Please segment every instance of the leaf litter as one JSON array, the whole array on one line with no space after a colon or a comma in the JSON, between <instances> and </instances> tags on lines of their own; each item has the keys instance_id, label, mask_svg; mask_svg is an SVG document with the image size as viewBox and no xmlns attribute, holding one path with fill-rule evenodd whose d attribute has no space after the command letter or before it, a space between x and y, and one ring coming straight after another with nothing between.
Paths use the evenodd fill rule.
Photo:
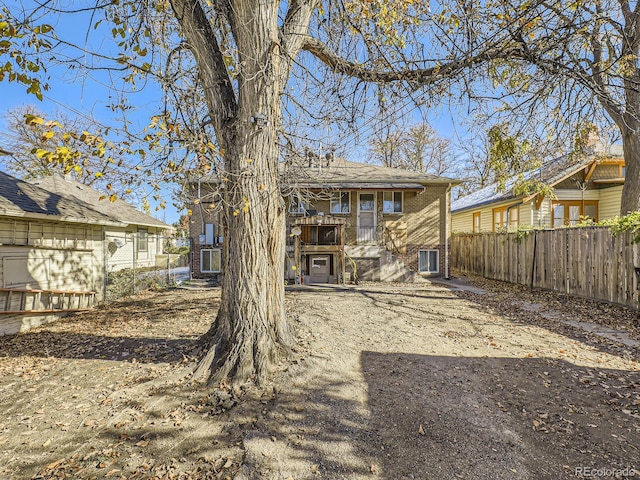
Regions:
<instances>
[{"instance_id":1,"label":"leaf litter","mask_svg":"<svg viewBox=\"0 0 640 480\"><path fill-rule=\"evenodd\" d=\"M198 338L208 330L219 300L218 290L147 293L91 312L80 314L20 335L0 339L0 478L63 479L107 478L124 479L382 478L438 478L438 472L458 478L573 478L573 468L581 465L638 468L640 437L640 381L637 350L575 329L511 301L512 297L533 302L562 315L621 328L638 338L637 312L593 304L479 279L472 280L488 294L452 293L436 285L366 285L328 298L296 292L288 295L290 316L298 337L292 358L275 369L272 384L263 389L205 388L183 382L198 355ZM492 429L507 432L498 437L483 433ZM430 451L430 463L420 459ZM503 467L504 477L495 472Z\"/></svg>"}]
</instances>

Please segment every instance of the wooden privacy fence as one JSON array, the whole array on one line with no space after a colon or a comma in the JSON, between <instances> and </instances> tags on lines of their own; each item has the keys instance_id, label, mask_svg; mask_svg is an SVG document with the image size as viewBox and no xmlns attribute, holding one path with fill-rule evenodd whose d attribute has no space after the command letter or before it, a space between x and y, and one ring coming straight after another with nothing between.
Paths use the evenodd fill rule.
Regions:
<instances>
[{"instance_id":1,"label":"wooden privacy fence","mask_svg":"<svg viewBox=\"0 0 640 480\"><path fill-rule=\"evenodd\" d=\"M454 234L451 243L451 268L462 274L473 274L487 278L525 285L638 308L638 292L634 266L640 266L638 262L637 245L632 244L632 235L627 232L613 236L606 227L584 227L536 231L526 234L508 233Z\"/></svg>"}]
</instances>

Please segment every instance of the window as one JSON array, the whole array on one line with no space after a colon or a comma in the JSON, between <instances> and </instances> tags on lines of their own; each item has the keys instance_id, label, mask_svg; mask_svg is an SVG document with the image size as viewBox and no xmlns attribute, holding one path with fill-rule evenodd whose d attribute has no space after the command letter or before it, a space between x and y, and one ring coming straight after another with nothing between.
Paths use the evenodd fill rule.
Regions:
<instances>
[{"instance_id":1,"label":"window","mask_svg":"<svg viewBox=\"0 0 640 480\"><path fill-rule=\"evenodd\" d=\"M556 228L565 225L576 225L581 221L581 217L587 217L595 222L598 222L598 201L584 201L578 200L576 201L556 201L552 203L553 217L552 227Z\"/></svg>"},{"instance_id":2,"label":"window","mask_svg":"<svg viewBox=\"0 0 640 480\"><path fill-rule=\"evenodd\" d=\"M438 269L439 251L437 250L419 250L418 265L419 272L430 273L436 273L440 270Z\"/></svg>"},{"instance_id":3,"label":"window","mask_svg":"<svg viewBox=\"0 0 640 480\"><path fill-rule=\"evenodd\" d=\"M221 249L202 249L201 252L201 272L212 273L217 273L221 271Z\"/></svg>"},{"instance_id":4,"label":"window","mask_svg":"<svg viewBox=\"0 0 640 480\"><path fill-rule=\"evenodd\" d=\"M346 214L350 213L350 192L332 192L330 199L330 212L333 214L339 214L341 213Z\"/></svg>"},{"instance_id":5,"label":"window","mask_svg":"<svg viewBox=\"0 0 640 480\"><path fill-rule=\"evenodd\" d=\"M147 230L139 229L138 232L138 243L137 248L138 252L147 252L148 250L148 232Z\"/></svg>"},{"instance_id":6,"label":"window","mask_svg":"<svg viewBox=\"0 0 640 480\"><path fill-rule=\"evenodd\" d=\"M506 207L499 208L493 208L493 231L495 232L501 228L505 227L506 213Z\"/></svg>"},{"instance_id":7,"label":"window","mask_svg":"<svg viewBox=\"0 0 640 480\"><path fill-rule=\"evenodd\" d=\"M323 268L327 266L328 264L328 257L317 257L312 259L312 263L311 267L314 268Z\"/></svg>"},{"instance_id":8,"label":"window","mask_svg":"<svg viewBox=\"0 0 640 480\"><path fill-rule=\"evenodd\" d=\"M516 229L519 224L519 206L504 206L504 207L493 208L493 231L495 232L506 227L512 229Z\"/></svg>"},{"instance_id":9,"label":"window","mask_svg":"<svg viewBox=\"0 0 640 480\"><path fill-rule=\"evenodd\" d=\"M403 213L403 192L399 191L384 191L383 194L383 213Z\"/></svg>"},{"instance_id":10,"label":"window","mask_svg":"<svg viewBox=\"0 0 640 480\"><path fill-rule=\"evenodd\" d=\"M479 212L474 212L473 215L473 233L479 233L481 230L481 213Z\"/></svg>"},{"instance_id":11,"label":"window","mask_svg":"<svg viewBox=\"0 0 640 480\"><path fill-rule=\"evenodd\" d=\"M507 211L507 219L509 227L516 230L519 224L519 207L515 206L516 207L509 208Z\"/></svg>"},{"instance_id":12,"label":"window","mask_svg":"<svg viewBox=\"0 0 640 480\"><path fill-rule=\"evenodd\" d=\"M306 203L296 195L292 195L290 198L290 205L289 212L293 214L304 214L307 209Z\"/></svg>"}]
</instances>

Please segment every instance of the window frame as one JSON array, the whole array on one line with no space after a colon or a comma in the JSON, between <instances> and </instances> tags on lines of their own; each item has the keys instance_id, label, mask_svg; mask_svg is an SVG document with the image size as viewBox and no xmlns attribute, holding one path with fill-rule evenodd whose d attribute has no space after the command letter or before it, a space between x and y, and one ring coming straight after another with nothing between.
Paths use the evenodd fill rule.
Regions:
<instances>
[{"instance_id":1,"label":"window frame","mask_svg":"<svg viewBox=\"0 0 640 480\"><path fill-rule=\"evenodd\" d=\"M436 249L422 249L418 251L418 273L439 273L440 251ZM436 262L435 269L429 269L431 270L424 269L421 260L421 255L423 252L430 253L435 252L435 256ZM429 258L427 255L427 261ZM427 267L431 267L428 264Z\"/></svg>"},{"instance_id":2,"label":"window frame","mask_svg":"<svg viewBox=\"0 0 640 480\"><path fill-rule=\"evenodd\" d=\"M595 206L596 218L590 219L598 223L599 213L599 200L553 200L551 206L551 224L552 228L557 228L565 226L571 226L570 211L568 208L578 206L580 210L579 213L579 217L584 217L585 206ZM563 215L563 223L560 225L556 225L556 221L555 208L558 206L563 206L564 210Z\"/></svg>"},{"instance_id":3,"label":"window frame","mask_svg":"<svg viewBox=\"0 0 640 480\"><path fill-rule=\"evenodd\" d=\"M218 248L206 248L200 250L200 273L221 273L222 263L222 250ZM205 252L209 252L210 256L213 252L217 252L218 258L219 270L204 270L203 266L205 261L203 259ZM213 265L214 263L210 257L210 265Z\"/></svg>"},{"instance_id":4,"label":"window frame","mask_svg":"<svg viewBox=\"0 0 640 480\"><path fill-rule=\"evenodd\" d=\"M334 191L330 193L330 214L351 214L351 191ZM346 212L344 209L345 206L344 199L345 194L346 196ZM338 211L334 211L334 206L339 206Z\"/></svg>"},{"instance_id":5,"label":"window frame","mask_svg":"<svg viewBox=\"0 0 640 480\"><path fill-rule=\"evenodd\" d=\"M149 234L147 229L138 229L137 234L137 252L148 252L149 240Z\"/></svg>"},{"instance_id":6,"label":"window frame","mask_svg":"<svg viewBox=\"0 0 640 480\"><path fill-rule=\"evenodd\" d=\"M404 192L400 191L392 190L394 191L387 190L389 191L383 191L382 208L383 214L404 214ZM386 210L385 204L389 201L384 198L388 193L391 197L390 201L392 206L392 210ZM400 210L398 211L395 210L396 200L396 194L400 194L400 201L399 199L400 206Z\"/></svg>"},{"instance_id":7,"label":"window frame","mask_svg":"<svg viewBox=\"0 0 640 480\"><path fill-rule=\"evenodd\" d=\"M480 233L481 229L481 212L473 212L472 223L472 229L473 233Z\"/></svg>"},{"instance_id":8,"label":"window frame","mask_svg":"<svg viewBox=\"0 0 640 480\"><path fill-rule=\"evenodd\" d=\"M516 229L519 225L519 207L521 207L518 204L514 205L508 205L500 207L496 207L492 209L492 230L494 233L501 229L505 228L510 229ZM517 211L515 222L512 218L511 212ZM500 218L499 222L496 222L496 214L500 214Z\"/></svg>"}]
</instances>

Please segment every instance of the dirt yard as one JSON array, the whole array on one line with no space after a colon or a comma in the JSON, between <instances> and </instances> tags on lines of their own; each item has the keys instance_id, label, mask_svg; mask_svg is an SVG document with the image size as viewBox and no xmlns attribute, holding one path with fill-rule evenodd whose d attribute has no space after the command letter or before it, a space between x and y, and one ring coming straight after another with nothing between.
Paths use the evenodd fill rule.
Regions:
<instances>
[{"instance_id":1,"label":"dirt yard","mask_svg":"<svg viewBox=\"0 0 640 480\"><path fill-rule=\"evenodd\" d=\"M287 296L291 320L300 341L292 357L279 365L268 388L230 391L187 385L182 381L198 355L197 338L207 329L219 299L217 290L151 293L13 337L0 337L0 479L294 479L548 479L640 476L640 337L636 312L475 279L469 286L426 283L407 285L364 285L343 289L321 287L291 291ZM627 331L627 341L610 340L575 325L588 321Z\"/></svg>"}]
</instances>

